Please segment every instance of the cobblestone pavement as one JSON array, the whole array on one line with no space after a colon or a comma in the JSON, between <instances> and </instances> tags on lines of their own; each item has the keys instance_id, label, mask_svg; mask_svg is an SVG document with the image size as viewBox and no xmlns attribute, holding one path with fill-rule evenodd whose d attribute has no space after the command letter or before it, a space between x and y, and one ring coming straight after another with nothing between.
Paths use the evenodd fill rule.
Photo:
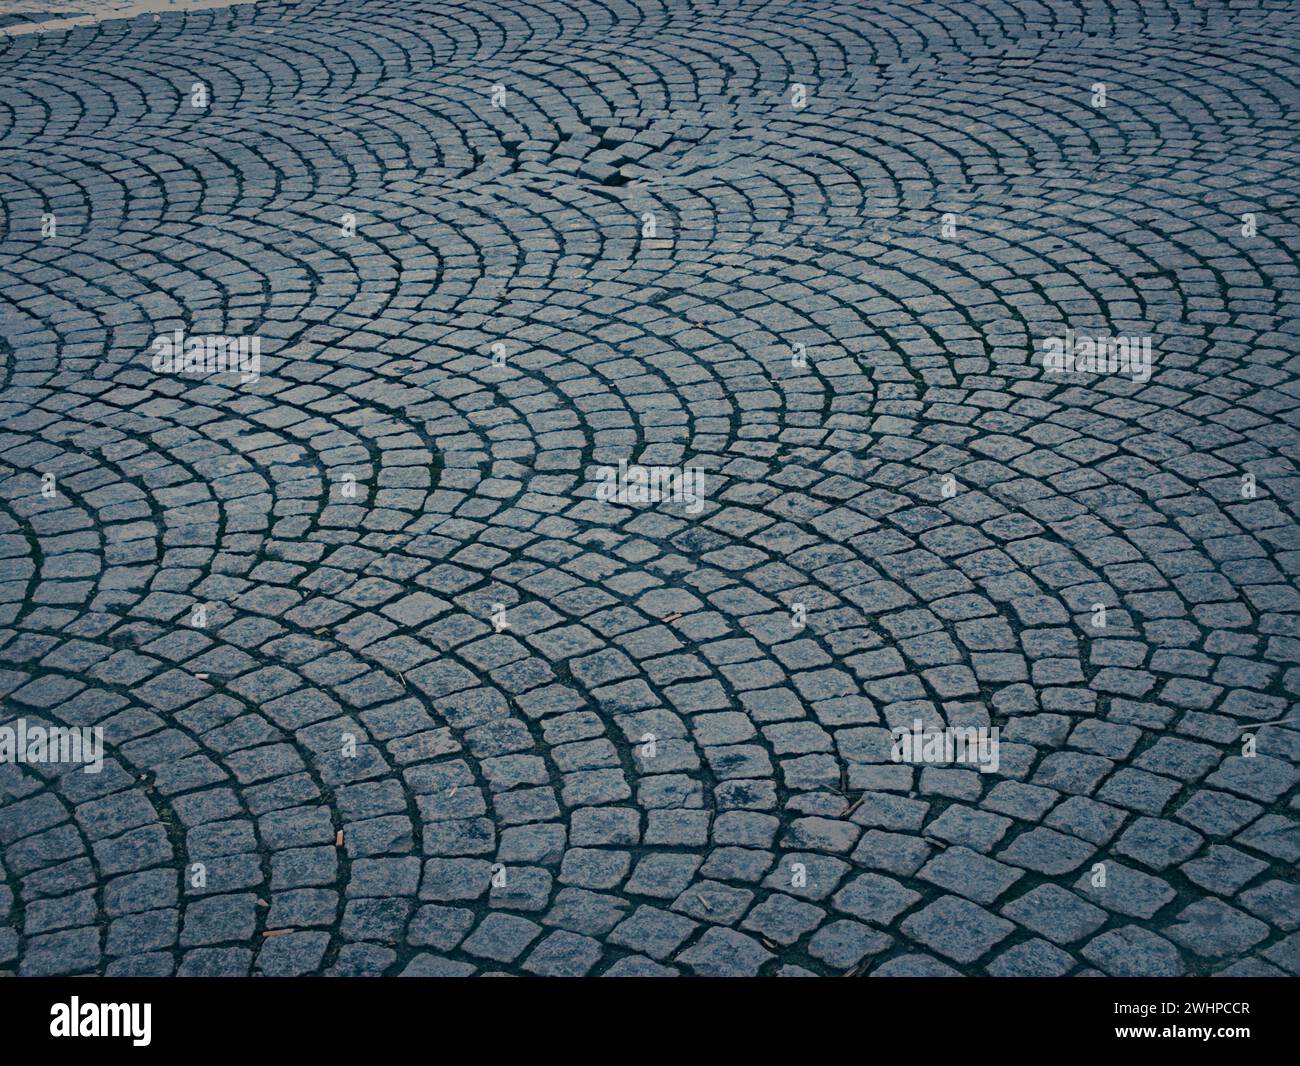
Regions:
<instances>
[{"instance_id":1,"label":"cobblestone pavement","mask_svg":"<svg viewBox=\"0 0 1300 1066\"><path fill-rule=\"evenodd\" d=\"M0 40L0 697L9 734L53 724L104 729L104 768L12 758L0 767L0 969L21 974L1271 974L1300 972L1296 697L1300 697L1297 66L1295 5L1007 0L904 4L324 0L163 14ZM1153 374L1048 373L1040 353L1065 332L1153 338ZM998 770L892 759L893 730L914 723L999 729ZM601 467L620 463L705 469L703 500L625 505L597 498ZM257 380L154 369L175 331L259 339Z\"/></svg>"}]
</instances>

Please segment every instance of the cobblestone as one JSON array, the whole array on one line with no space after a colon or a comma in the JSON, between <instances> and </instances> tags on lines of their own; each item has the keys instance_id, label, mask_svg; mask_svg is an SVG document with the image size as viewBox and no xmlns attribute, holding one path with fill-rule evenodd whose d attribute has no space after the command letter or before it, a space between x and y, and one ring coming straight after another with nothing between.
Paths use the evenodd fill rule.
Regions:
<instances>
[{"instance_id":1,"label":"cobblestone","mask_svg":"<svg viewBox=\"0 0 1300 1066\"><path fill-rule=\"evenodd\" d=\"M103 770L0 760L0 974L1134 975L1299 973L1300 393L1294 4L1010 3L824 4L607 5L597 0L317 0L185 9L0 38L0 726L103 728ZM1047 372L1041 351L1064 334L1152 338L1152 375ZM891 758L894 729L997 728L995 770ZM174 334L258 339L256 378L159 369L154 357ZM600 471L621 466L702 471L697 501L603 500Z\"/></svg>"}]
</instances>

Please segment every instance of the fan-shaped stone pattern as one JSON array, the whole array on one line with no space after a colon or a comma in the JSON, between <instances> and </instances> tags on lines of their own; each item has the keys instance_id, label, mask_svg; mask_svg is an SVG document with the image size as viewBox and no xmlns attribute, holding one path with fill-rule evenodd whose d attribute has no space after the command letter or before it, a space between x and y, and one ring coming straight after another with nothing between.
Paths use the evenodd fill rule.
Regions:
<instances>
[{"instance_id":1,"label":"fan-shaped stone pattern","mask_svg":"<svg viewBox=\"0 0 1300 1066\"><path fill-rule=\"evenodd\" d=\"M1297 973L1299 485L1294 5L946 3L866 5L329 1L170 12L0 40L0 721L104 727L105 769L0 764L0 969L25 974ZM597 503L592 471L624 461L708 470L701 513ZM891 762L888 730L917 720L1001 729L999 772ZM1153 377L1046 376L1036 352L1064 330L1154 338ZM151 341L174 330L261 338L257 381L158 374Z\"/></svg>"}]
</instances>

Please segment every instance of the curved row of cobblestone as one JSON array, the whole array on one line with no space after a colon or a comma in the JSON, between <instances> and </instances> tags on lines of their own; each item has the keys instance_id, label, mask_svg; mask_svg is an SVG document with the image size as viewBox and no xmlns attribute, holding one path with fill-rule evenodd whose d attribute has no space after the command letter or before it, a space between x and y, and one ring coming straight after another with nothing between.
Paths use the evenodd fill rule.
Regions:
<instances>
[{"instance_id":1,"label":"curved row of cobblestone","mask_svg":"<svg viewBox=\"0 0 1300 1066\"><path fill-rule=\"evenodd\" d=\"M330 1L190 11L0 40L0 721L104 727L105 768L0 764L0 968L26 974L1290 973L1300 973L1297 786L1300 374L1295 205L1296 13L1285 5L956 3L853 5ZM1153 337L1151 379L1047 373L1039 348L1062 332ZM999 771L894 762L889 732L912 723L1000 728ZM150 346L175 330L261 339L257 380L156 372ZM704 468L702 508L617 506L597 498L597 470L621 463Z\"/></svg>"}]
</instances>

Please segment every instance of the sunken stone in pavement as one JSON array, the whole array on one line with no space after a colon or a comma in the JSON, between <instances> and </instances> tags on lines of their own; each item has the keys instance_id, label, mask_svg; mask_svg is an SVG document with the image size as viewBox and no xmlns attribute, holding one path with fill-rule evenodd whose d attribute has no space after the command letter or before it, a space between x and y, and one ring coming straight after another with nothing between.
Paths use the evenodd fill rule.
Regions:
<instances>
[{"instance_id":1,"label":"sunken stone in pavement","mask_svg":"<svg viewBox=\"0 0 1300 1066\"><path fill-rule=\"evenodd\" d=\"M731 3L322 0L170 12L0 38L0 973L57 974L1269 974L1297 972L1300 409L1296 7L1280 2ZM985 729L984 762L903 752L894 730ZM52 726L85 743L82 760L34 742Z\"/></svg>"}]
</instances>

